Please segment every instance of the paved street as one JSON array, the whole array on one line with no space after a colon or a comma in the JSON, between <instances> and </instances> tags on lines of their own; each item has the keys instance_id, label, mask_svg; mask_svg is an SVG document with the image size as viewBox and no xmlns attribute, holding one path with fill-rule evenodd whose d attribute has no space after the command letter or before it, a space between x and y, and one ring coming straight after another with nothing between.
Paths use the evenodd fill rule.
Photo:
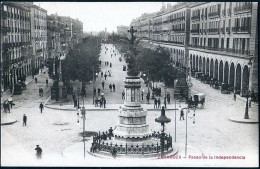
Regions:
<instances>
[{"instance_id":1,"label":"paved street","mask_svg":"<svg viewBox=\"0 0 260 169\"><path fill-rule=\"evenodd\" d=\"M77 111L66 111L62 110L45 108L42 115L39 110L39 103L44 102L50 97L50 83L48 89L45 84L47 73L38 77L38 84L30 83L27 88L21 96L14 96L15 107L12 109L10 114L1 113L2 119L10 117L19 121L11 125L1 126L1 141L2 165L37 164L46 165L50 163L54 165L66 163L67 164L81 165L88 166L93 159L98 160L94 157L88 157L85 161L77 159L70 159L61 153L79 143L82 139L79 133L82 132L82 121L80 118L80 125L77 124ZM219 90L216 90L192 78L193 86L191 90L192 93L205 93L206 97L206 104L204 109L197 109L196 114L195 124L192 123L192 117L193 110L188 116L188 145L201 150L204 155L239 155L246 156L246 160L238 160L248 166L256 165L258 154L259 141L258 138L258 124L244 124L231 122L228 118L234 115L244 115L245 101L237 99L236 103L232 99L232 95L222 95ZM104 53L104 46L102 46L101 56L102 64L101 68L103 72L110 69L112 72L112 77L108 77L106 81L104 93L107 100L107 104L123 104L121 97L121 93L124 87L123 79L127 74L121 70L125 62L119 62L118 55L111 58L110 49L112 45L108 45L108 53ZM118 113L115 109L110 111L87 111L86 127L87 131L104 131L117 125L118 121ZM146 166L187 166L185 159L176 161L169 158L166 165L165 160L157 160L157 162L150 162L149 160L137 161ZM179 121L180 114L177 110L177 143L184 146L185 142L185 121ZM224 160L210 160L198 161L192 160L193 164L197 166L202 163L208 166L236 165L236 159L231 163ZM160 115L160 110L156 111L149 111L147 117L147 122L152 130L160 131L160 125L156 123L154 119ZM174 110L166 112L166 116L172 120L170 124L166 124L166 132L172 135L174 141ZM35 161L35 152L34 148L38 144L43 148L43 160L40 162ZM88 87L86 107L92 106L92 83ZM249 112L250 117L256 116L258 111L257 105L253 105ZM27 127L22 127L22 117L25 113L28 118ZM116 84L116 92L110 92L108 86L111 82ZM44 97L39 97L37 89L42 85L44 92ZM102 79L99 74L95 87L101 87ZM112 62L112 68L104 65L104 61ZM114 163L105 160L106 164L112 166ZM142 83L142 87L146 93L147 88ZM185 106L184 103L177 102L177 105ZM55 107L62 109L64 105L60 105ZM134 161L126 160L128 165ZM124 167L123 160L119 163ZM22 159L32 159L23 162ZM89 138L88 144L92 140ZM179 151L183 153L183 148ZM23 154L25 158L20 158ZM56 162L51 159L56 158ZM95 162L97 166L100 163ZM172 101L171 106L174 106ZM188 155L190 150L188 148Z\"/></svg>"}]
</instances>

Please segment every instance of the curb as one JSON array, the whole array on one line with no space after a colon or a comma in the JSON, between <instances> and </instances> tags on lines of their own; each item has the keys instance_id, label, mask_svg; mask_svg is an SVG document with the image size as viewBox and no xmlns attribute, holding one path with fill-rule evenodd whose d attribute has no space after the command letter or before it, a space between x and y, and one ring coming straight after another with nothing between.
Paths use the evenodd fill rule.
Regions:
<instances>
[{"instance_id":1,"label":"curb","mask_svg":"<svg viewBox=\"0 0 260 169\"><path fill-rule=\"evenodd\" d=\"M227 118L230 119L228 120L234 122L238 123L251 124L255 124L259 123L259 122L258 118L257 121L246 121L240 120L232 119L232 117Z\"/></svg>"},{"instance_id":2,"label":"curb","mask_svg":"<svg viewBox=\"0 0 260 169\"><path fill-rule=\"evenodd\" d=\"M17 122L17 119L16 121L4 123L1 123L1 125L11 125Z\"/></svg>"},{"instance_id":3,"label":"curb","mask_svg":"<svg viewBox=\"0 0 260 169\"><path fill-rule=\"evenodd\" d=\"M73 108L63 108L53 107L45 104L44 107L51 109L58 110L73 111L77 111L77 108L71 109ZM88 111L114 111L119 109L117 108L102 108L98 109L85 109ZM147 109L147 111L159 111L162 109ZM165 109L168 110L175 110L173 109Z\"/></svg>"}]
</instances>

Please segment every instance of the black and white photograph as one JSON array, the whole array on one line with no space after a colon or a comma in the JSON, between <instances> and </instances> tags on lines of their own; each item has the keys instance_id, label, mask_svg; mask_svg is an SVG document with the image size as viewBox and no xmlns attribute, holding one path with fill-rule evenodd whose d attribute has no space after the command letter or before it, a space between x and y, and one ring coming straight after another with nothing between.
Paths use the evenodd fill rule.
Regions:
<instances>
[{"instance_id":1,"label":"black and white photograph","mask_svg":"<svg viewBox=\"0 0 260 169\"><path fill-rule=\"evenodd\" d=\"M259 122L258 79L258 2L228 2L224 1L214 2L169 2L156 1L136 2L91 2L73 1L69 2L25 1L1 1L1 151L1 167L23 167L27 166L38 167L259 167Z\"/></svg>"}]
</instances>

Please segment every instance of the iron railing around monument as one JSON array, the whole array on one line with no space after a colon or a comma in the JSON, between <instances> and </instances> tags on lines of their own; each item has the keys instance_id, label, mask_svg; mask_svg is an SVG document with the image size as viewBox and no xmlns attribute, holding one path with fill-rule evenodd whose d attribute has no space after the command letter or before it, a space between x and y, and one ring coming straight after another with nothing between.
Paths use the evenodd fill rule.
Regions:
<instances>
[{"instance_id":1,"label":"iron railing around monument","mask_svg":"<svg viewBox=\"0 0 260 169\"><path fill-rule=\"evenodd\" d=\"M124 155L131 154L143 154L141 155L148 154L159 153L161 150L161 145L160 141L155 144L140 144L142 145L135 144L137 145L127 144L127 143L123 145L123 144L118 145L117 143L115 144L112 143L112 140L109 144L109 140L114 136L110 134L106 132L107 133L100 134L100 133L94 136L93 137L93 142L91 147L90 150L92 153L99 152L106 152L111 153L114 148L118 154L126 154ZM172 137L169 135L165 134L164 138L165 142L164 147L164 151L167 152L171 147L172 149ZM160 139L161 137L161 135L158 131L157 134L154 130L154 133L149 137Z\"/></svg>"}]
</instances>

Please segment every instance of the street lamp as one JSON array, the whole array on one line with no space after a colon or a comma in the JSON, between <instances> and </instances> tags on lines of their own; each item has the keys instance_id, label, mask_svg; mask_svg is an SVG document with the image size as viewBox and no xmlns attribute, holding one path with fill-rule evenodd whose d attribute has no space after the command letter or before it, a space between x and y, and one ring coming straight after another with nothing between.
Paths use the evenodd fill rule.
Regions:
<instances>
[{"instance_id":1,"label":"street lamp","mask_svg":"<svg viewBox=\"0 0 260 169\"><path fill-rule=\"evenodd\" d=\"M165 125L164 127L165 123L167 123L171 122L171 119L166 117L165 112L164 105L161 110L161 116L155 119L155 122L161 123L162 129L161 138L160 136L161 148L161 156L165 155L164 154L164 147L165 135L164 131L165 127Z\"/></svg>"},{"instance_id":2,"label":"street lamp","mask_svg":"<svg viewBox=\"0 0 260 169\"><path fill-rule=\"evenodd\" d=\"M250 77L249 79L250 75L250 71L252 64L252 62L250 58L248 65L249 71L248 81L246 95L247 99L246 103L245 112L244 119L249 119L248 109L248 105L249 91L249 83Z\"/></svg>"},{"instance_id":3,"label":"street lamp","mask_svg":"<svg viewBox=\"0 0 260 169\"><path fill-rule=\"evenodd\" d=\"M78 97L77 104L78 110L79 108L79 99L80 91L80 87L77 88L78 93Z\"/></svg>"},{"instance_id":4,"label":"street lamp","mask_svg":"<svg viewBox=\"0 0 260 169\"><path fill-rule=\"evenodd\" d=\"M85 122L86 116L85 118L86 112L84 105L84 98L83 100L83 106L81 110L81 112L83 120L83 135L84 149L84 159L85 157Z\"/></svg>"},{"instance_id":5,"label":"street lamp","mask_svg":"<svg viewBox=\"0 0 260 169\"><path fill-rule=\"evenodd\" d=\"M165 106L165 110L167 107L166 108L167 103L167 88L165 84L164 86L165 96L164 100Z\"/></svg>"},{"instance_id":6,"label":"street lamp","mask_svg":"<svg viewBox=\"0 0 260 169\"><path fill-rule=\"evenodd\" d=\"M187 157L187 119L189 111L189 107L182 108L180 104L179 109L181 112L182 110L186 109L186 133L185 148L185 157ZM193 122L194 125L195 123L195 110L196 110L194 106Z\"/></svg>"}]
</instances>

